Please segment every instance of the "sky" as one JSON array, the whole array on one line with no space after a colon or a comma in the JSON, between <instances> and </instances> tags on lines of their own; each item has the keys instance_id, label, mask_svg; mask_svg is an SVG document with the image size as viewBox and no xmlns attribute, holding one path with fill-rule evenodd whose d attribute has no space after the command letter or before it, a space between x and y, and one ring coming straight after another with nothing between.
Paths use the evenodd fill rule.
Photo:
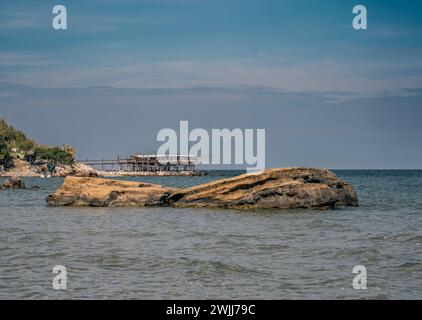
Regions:
<instances>
[{"instance_id":1,"label":"sky","mask_svg":"<svg viewBox=\"0 0 422 320\"><path fill-rule=\"evenodd\" d=\"M0 115L39 142L54 145L69 144L76 147L79 159L108 158L146 152L155 152L160 145L156 139L158 131L164 128L178 129L180 120L188 120L191 128L243 128L266 128L266 160L268 167L305 166L333 168L377 168L381 169L422 168L422 1L374 0L351 1L285 0L122 0L14 1L2 0L0 4ZM368 30L354 30L352 7L357 4L365 5L368 12ZM52 8L58 4L66 5L68 30L54 30Z\"/></svg>"}]
</instances>

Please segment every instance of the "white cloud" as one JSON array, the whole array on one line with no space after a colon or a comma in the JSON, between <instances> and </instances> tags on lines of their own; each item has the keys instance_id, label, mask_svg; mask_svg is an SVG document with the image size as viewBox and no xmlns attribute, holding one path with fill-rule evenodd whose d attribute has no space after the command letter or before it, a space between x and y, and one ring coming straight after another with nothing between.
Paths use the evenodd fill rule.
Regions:
<instances>
[{"instance_id":1,"label":"white cloud","mask_svg":"<svg viewBox=\"0 0 422 320\"><path fill-rule=\"evenodd\" d=\"M24 68L12 75L18 82L23 84L46 87L68 87L111 86L119 88L178 88L201 87L237 87L241 86L264 87L294 91L335 92L349 92L366 95L377 94L387 91L397 91L403 88L415 88L422 87L422 76L417 73L407 73L409 69L422 69L422 62L409 60L398 62L393 65L388 61L368 61L355 64L334 60L323 60L304 63L282 59L268 58L262 57L245 59L212 61L194 60L140 61L133 57L97 61L89 64L85 60L83 66L73 64L67 65L60 61L53 61L48 57L11 53L0 53L0 66L40 66L40 68Z\"/></svg>"}]
</instances>

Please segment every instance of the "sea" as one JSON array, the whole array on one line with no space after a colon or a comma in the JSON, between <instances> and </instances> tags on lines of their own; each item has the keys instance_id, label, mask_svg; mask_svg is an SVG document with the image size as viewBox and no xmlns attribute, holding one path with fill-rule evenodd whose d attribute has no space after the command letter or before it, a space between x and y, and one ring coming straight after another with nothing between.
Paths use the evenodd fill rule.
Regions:
<instances>
[{"instance_id":1,"label":"sea","mask_svg":"<svg viewBox=\"0 0 422 320\"><path fill-rule=\"evenodd\" d=\"M224 209L146 208L94 208L46 207L45 197L62 185L63 178L23 178L27 187L40 186L40 190L0 190L0 299L422 299L422 170L333 170L338 176L355 187L361 205L356 208L346 207L330 211L310 210L240 211ZM207 176L193 177L132 177L127 179L180 187L190 186L239 174L239 171L211 171ZM58 290L53 284L64 269L66 274L66 289ZM64 266L58 274L53 272L54 266Z\"/></svg>"}]
</instances>

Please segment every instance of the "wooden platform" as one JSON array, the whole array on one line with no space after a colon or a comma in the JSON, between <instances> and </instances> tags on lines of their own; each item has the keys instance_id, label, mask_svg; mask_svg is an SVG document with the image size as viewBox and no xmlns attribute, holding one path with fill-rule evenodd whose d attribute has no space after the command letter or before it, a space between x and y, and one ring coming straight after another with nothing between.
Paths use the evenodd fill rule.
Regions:
<instances>
[{"instance_id":1,"label":"wooden platform","mask_svg":"<svg viewBox=\"0 0 422 320\"><path fill-rule=\"evenodd\" d=\"M108 171L148 172L169 171L198 171L199 160L197 156L179 155L134 155L128 158L120 158L118 155L116 159L109 160L105 159L97 160L80 160L79 162L93 167L97 170Z\"/></svg>"}]
</instances>

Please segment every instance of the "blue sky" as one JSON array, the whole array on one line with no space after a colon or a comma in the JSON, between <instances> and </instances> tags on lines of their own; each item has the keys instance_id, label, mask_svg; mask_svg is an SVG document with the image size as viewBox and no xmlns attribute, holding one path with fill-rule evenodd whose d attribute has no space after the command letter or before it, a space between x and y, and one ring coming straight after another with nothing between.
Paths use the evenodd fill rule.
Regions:
<instances>
[{"instance_id":1,"label":"blue sky","mask_svg":"<svg viewBox=\"0 0 422 320\"><path fill-rule=\"evenodd\" d=\"M192 128L265 128L267 132L267 166L302 165L335 168L422 168L422 58L422 1L327 1L301 0L289 1L151 0L137 1L133 0L5 1L0 2L0 115L41 142L55 144L69 143L75 145L81 158L103 157L157 150L156 135L159 129L168 127L177 129L180 120L189 120ZM68 9L68 31L56 31L51 28L52 6L63 3ZM368 30L358 32L352 28L352 6L363 3L368 9Z\"/></svg>"}]
</instances>

